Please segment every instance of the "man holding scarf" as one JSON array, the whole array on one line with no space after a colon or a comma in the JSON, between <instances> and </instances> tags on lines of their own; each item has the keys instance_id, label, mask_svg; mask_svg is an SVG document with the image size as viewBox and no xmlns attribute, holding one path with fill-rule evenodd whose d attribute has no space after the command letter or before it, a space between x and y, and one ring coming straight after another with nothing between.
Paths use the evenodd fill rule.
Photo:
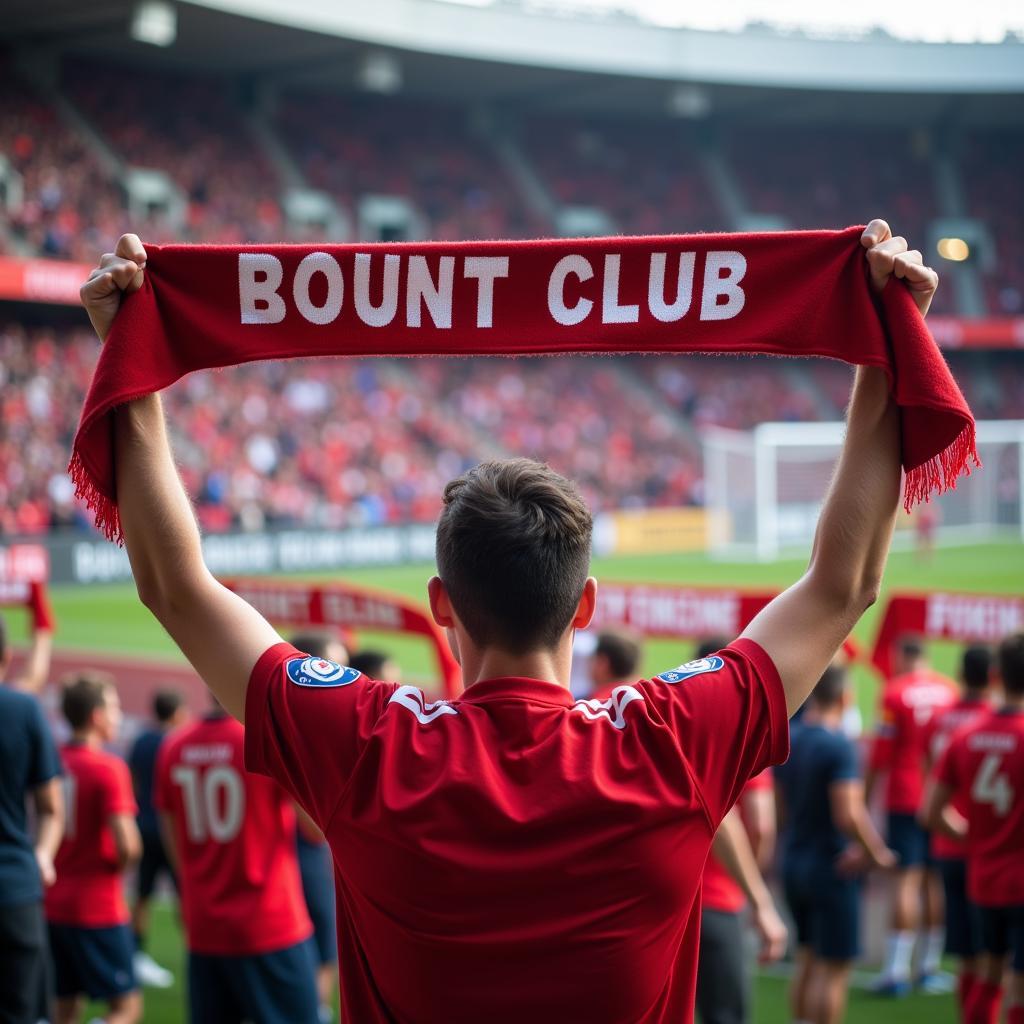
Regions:
<instances>
[{"instance_id":1,"label":"man holding scarf","mask_svg":"<svg viewBox=\"0 0 1024 1024\"><path fill-rule=\"evenodd\" d=\"M327 836L335 861L344 1004L351 1021L518 1022L527 1017L629 1024L692 1019L699 924L699 876L715 831L747 780L788 754L788 722L879 589L900 499L900 418L886 372L876 364L858 369L847 421L847 438L821 515L809 570L755 618L739 639L715 654L616 689L605 701L574 701L568 690L572 637L593 615L597 583L588 575L592 518L573 485L543 465L523 459L482 464L447 486L437 539L438 574L428 584L431 608L462 666L466 691L459 700L431 702L412 686L368 680L360 672L296 651L253 608L219 584L204 566L196 521L175 468L158 395L135 396L112 411L116 511L140 594L226 709L246 725L246 765L281 781ZM921 314L930 306L938 277L883 221L872 221L860 237L871 288L883 304L906 287ZM142 288L148 255L137 237L128 234L87 281L81 294L98 335L106 339L125 293ZM151 339L142 333L131 341L142 358Z\"/></svg>"}]
</instances>

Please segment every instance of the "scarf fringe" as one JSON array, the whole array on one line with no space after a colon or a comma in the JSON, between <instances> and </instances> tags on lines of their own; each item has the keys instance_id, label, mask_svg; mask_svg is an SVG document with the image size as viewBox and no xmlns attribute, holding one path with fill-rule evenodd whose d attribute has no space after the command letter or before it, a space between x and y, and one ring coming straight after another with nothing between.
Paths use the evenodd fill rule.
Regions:
<instances>
[{"instance_id":1,"label":"scarf fringe","mask_svg":"<svg viewBox=\"0 0 1024 1024\"><path fill-rule=\"evenodd\" d=\"M69 474L75 487L75 496L85 502L87 509L93 512L96 527L111 541L119 546L123 546L124 541L118 507L114 501L101 492L85 464L77 447L73 452L68 468Z\"/></svg>"},{"instance_id":2,"label":"scarf fringe","mask_svg":"<svg viewBox=\"0 0 1024 1024\"><path fill-rule=\"evenodd\" d=\"M972 469L969 461L973 460L974 467L980 468L982 464L977 452L975 423L971 420L966 423L962 431L952 443L926 462L906 472L904 495L904 509L909 514L916 505L923 502L928 503L933 494L938 495L955 488L959 477L971 475Z\"/></svg>"}]
</instances>

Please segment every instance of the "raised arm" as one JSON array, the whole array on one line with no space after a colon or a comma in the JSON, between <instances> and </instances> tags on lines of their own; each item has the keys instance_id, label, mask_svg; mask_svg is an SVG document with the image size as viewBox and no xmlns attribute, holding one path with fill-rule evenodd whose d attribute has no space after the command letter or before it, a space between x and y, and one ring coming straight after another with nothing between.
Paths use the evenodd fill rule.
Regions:
<instances>
[{"instance_id":1,"label":"raised arm","mask_svg":"<svg viewBox=\"0 0 1024 1024\"><path fill-rule=\"evenodd\" d=\"M117 498L126 547L140 599L155 615L227 711L244 722L245 696L251 671L264 651L282 639L256 610L216 581L203 562L199 532L193 511L173 461L159 395L150 395L118 408L115 418ZM146 252L135 235L121 237L114 254L106 254L81 290L82 299L101 341L105 339L123 295L141 287Z\"/></svg>"},{"instance_id":2,"label":"raised arm","mask_svg":"<svg viewBox=\"0 0 1024 1024\"><path fill-rule=\"evenodd\" d=\"M900 478L900 441L897 409L890 397L884 370L859 366L848 411L846 439L818 523L809 568L802 578L764 608L742 634L764 648L781 674L790 715L800 707L864 611L876 600L892 537L899 500ZM921 312L926 313L937 286L937 274L923 265L920 251L908 251L905 239L893 236L885 221L874 220L862 235L873 287L880 292L894 276L910 288Z\"/></svg>"},{"instance_id":3,"label":"raised arm","mask_svg":"<svg viewBox=\"0 0 1024 1024\"><path fill-rule=\"evenodd\" d=\"M14 682L14 687L24 692L38 694L46 684L49 676L52 655L53 635L53 616L43 584L36 582L31 585L29 608L32 620L32 632L31 643L19 677Z\"/></svg>"}]
</instances>

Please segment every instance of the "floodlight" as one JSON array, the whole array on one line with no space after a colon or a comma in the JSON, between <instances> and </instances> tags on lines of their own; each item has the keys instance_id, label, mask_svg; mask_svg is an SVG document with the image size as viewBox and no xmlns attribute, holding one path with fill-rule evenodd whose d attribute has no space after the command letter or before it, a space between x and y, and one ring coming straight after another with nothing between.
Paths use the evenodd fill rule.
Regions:
<instances>
[{"instance_id":1,"label":"floodlight","mask_svg":"<svg viewBox=\"0 0 1024 1024\"><path fill-rule=\"evenodd\" d=\"M177 33L177 13L175 7L164 0L142 0L134 7L130 27L130 35L134 40L161 47L169 47L175 42Z\"/></svg>"}]
</instances>

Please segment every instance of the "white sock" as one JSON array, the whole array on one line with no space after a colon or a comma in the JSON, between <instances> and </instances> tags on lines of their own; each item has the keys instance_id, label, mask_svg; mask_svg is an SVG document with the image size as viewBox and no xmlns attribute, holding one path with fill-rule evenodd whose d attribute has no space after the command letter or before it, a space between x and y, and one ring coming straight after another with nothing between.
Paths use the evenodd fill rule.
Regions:
<instances>
[{"instance_id":1,"label":"white sock","mask_svg":"<svg viewBox=\"0 0 1024 1024\"><path fill-rule=\"evenodd\" d=\"M897 931L890 933L887 944L887 952L884 973L890 980L901 981L909 980L912 955L915 941L915 934L910 931Z\"/></svg>"},{"instance_id":2,"label":"white sock","mask_svg":"<svg viewBox=\"0 0 1024 1024\"><path fill-rule=\"evenodd\" d=\"M929 930L926 934L924 944L924 952L922 957L921 968L923 974L934 974L940 971L941 959L944 950L945 930L941 926Z\"/></svg>"}]
</instances>

